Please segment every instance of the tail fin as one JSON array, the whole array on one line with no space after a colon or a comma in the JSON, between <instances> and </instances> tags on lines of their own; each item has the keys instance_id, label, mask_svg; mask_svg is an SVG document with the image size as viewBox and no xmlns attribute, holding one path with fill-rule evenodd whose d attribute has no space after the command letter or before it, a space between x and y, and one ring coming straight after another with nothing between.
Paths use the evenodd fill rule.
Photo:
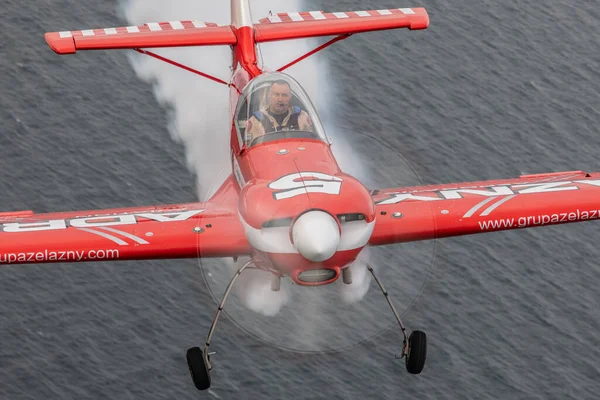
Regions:
<instances>
[{"instance_id":1,"label":"tail fin","mask_svg":"<svg viewBox=\"0 0 600 400\"><path fill-rule=\"evenodd\" d=\"M136 26L45 33L45 37L49 46L58 54L72 54L79 50L131 49L142 48L186 46L233 45L238 41L230 25L221 26L215 23L208 23L196 21L168 21L170 22L148 23L140 26Z\"/></svg>"},{"instance_id":2,"label":"tail fin","mask_svg":"<svg viewBox=\"0 0 600 400\"><path fill-rule=\"evenodd\" d=\"M429 24L429 17L427 11L423 8L397 8L395 9L324 13L320 11L279 13L260 20L258 24L254 25L256 43L264 42L312 37L351 34L362 32L402 28L414 30L427 28Z\"/></svg>"}]
</instances>

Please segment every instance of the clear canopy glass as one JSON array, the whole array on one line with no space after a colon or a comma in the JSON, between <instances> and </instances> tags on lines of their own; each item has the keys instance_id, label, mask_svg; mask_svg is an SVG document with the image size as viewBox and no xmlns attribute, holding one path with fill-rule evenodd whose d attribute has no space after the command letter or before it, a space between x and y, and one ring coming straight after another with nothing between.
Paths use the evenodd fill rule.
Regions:
<instances>
[{"instance_id":1,"label":"clear canopy glass","mask_svg":"<svg viewBox=\"0 0 600 400\"><path fill-rule=\"evenodd\" d=\"M236 127L240 141L248 147L274 140L284 139L305 138L318 139L327 142L327 138L315 109L306 93L296 81L288 75L277 72L269 72L261 75L249 83L241 94L236 110Z\"/></svg>"}]
</instances>

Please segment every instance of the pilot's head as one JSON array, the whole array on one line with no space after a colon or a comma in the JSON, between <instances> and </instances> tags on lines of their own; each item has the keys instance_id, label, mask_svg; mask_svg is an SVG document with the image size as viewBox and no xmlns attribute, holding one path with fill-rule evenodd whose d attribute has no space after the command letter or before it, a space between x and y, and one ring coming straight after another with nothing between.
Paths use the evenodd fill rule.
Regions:
<instances>
[{"instance_id":1,"label":"pilot's head","mask_svg":"<svg viewBox=\"0 0 600 400\"><path fill-rule=\"evenodd\" d=\"M292 96L290 87L288 83L284 80L278 80L273 83L270 88L269 93L269 109L270 113L275 114L282 114L288 111L291 102Z\"/></svg>"}]
</instances>

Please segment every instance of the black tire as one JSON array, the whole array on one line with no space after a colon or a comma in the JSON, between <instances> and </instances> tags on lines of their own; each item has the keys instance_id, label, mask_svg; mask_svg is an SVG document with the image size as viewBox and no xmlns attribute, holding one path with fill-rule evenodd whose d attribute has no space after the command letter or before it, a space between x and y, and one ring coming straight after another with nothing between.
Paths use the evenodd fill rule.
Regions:
<instances>
[{"instance_id":1,"label":"black tire","mask_svg":"<svg viewBox=\"0 0 600 400\"><path fill-rule=\"evenodd\" d=\"M203 351L198 347L192 347L187 352L187 360L189 371L195 386L199 390L205 390L209 388L211 384L210 372L204 358Z\"/></svg>"},{"instance_id":2,"label":"black tire","mask_svg":"<svg viewBox=\"0 0 600 400\"><path fill-rule=\"evenodd\" d=\"M424 332L416 330L411 333L408 340L408 354L406 357L406 368L409 373L414 374L420 374L424 367L426 359L427 349L426 336Z\"/></svg>"}]
</instances>

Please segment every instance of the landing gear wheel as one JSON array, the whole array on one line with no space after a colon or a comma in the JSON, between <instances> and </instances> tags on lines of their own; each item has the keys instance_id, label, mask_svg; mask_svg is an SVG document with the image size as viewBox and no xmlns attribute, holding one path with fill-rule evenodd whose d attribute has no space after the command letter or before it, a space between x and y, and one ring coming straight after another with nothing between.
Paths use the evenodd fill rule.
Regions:
<instances>
[{"instance_id":1,"label":"landing gear wheel","mask_svg":"<svg viewBox=\"0 0 600 400\"><path fill-rule=\"evenodd\" d=\"M411 333L408 340L408 352L405 357L406 368L409 373L414 374L420 374L423 369L425 363L427 351L426 344L426 336L424 332L417 330Z\"/></svg>"},{"instance_id":2,"label":"landing gear wheel","mask_svg":"<svg viewBox=\"0 0 600 400\"><path fill-rule=\"evenodd\" d=\"M405 357L405 363L408 372L412 374L420 374L424 366L427 352L426 347L426 336L424 332L417 330L412 332L407 340L406 330L396 309L383 285L374 272L373 268L367 263L367 268L371 273L380 288L382 293L385 297L401 329L403 337L403 346L402 357Z\"/></svg>"},{"instance_id":3,"label":"landing gear wheel","mask_svg":"<svg viewBox=\"0 0 600 400\"><path fill-rule=\"evenodd\" d=\"M205 390L209 388L211 384L210 372L205 358L202 350L198 347L192 347L187 352L187 361L190 373L195 386L199 390Z\"/></svg>"}]
</instances>

